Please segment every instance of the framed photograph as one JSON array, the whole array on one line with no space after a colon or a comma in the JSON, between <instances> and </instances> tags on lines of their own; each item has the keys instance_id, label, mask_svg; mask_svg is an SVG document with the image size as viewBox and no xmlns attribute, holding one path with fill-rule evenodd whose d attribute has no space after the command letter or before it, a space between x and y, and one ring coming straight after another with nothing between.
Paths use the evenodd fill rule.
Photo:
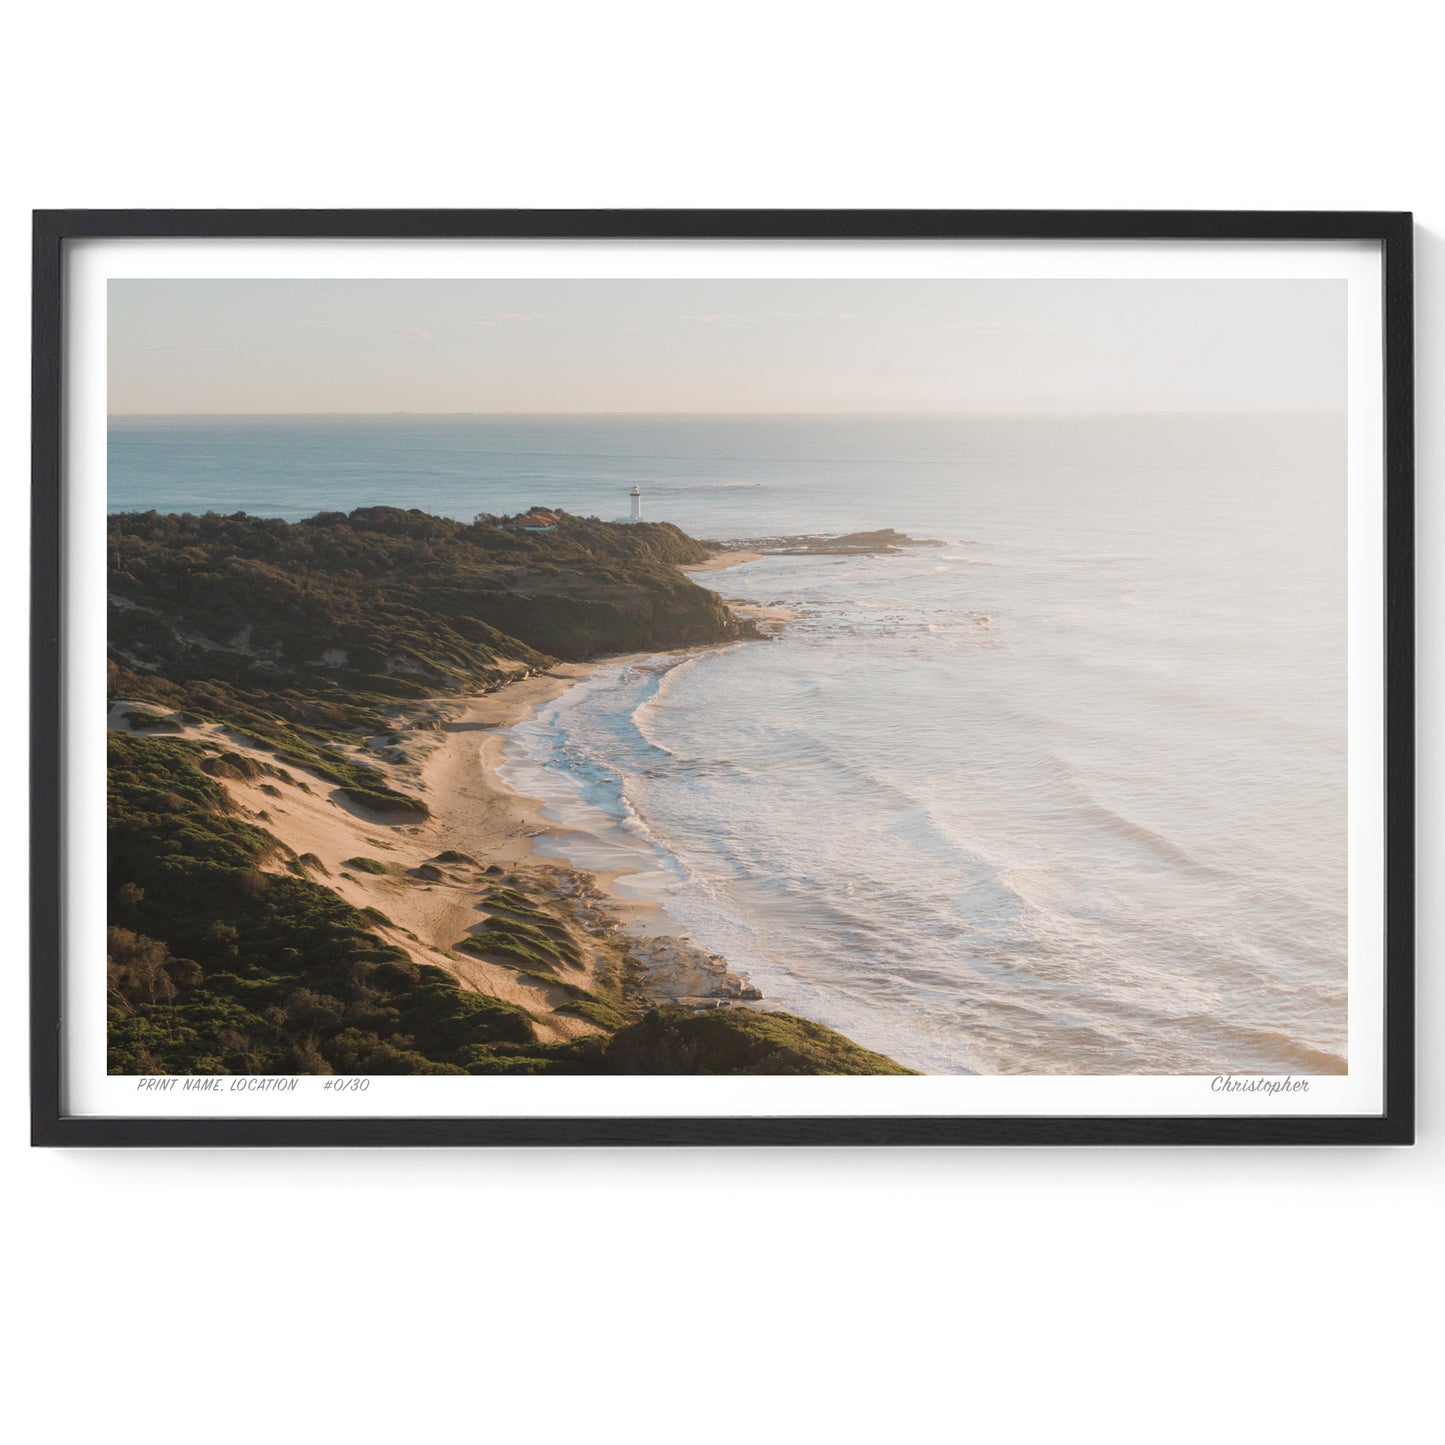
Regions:
<instances>
[{"instance_id":1,"label":"framed photograph","mask_svg":"<svg viewBox=\"0 0 1445 1445\"><path fill-rule=\"evenodd\" d=\"M33 1140L46 1145L1410 1143L1413 1130L1412 223L1397 212L37 212L34 227Z\"/></svg>"}]
</instances>

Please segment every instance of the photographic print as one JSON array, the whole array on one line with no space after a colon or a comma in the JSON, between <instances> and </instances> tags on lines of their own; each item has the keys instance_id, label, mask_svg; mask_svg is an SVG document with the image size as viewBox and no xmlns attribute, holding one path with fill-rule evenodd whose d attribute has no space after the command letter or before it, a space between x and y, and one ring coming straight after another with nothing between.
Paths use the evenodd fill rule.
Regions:
<instances>
[{"instance_id":1,"label":"photographic print","mask_svg":"<svg viewBox=\"0 0 1445 1445\"><path fill-rule=\"evenodd\" d=\"M338 1108L356 1113L514 1114L518 1099L652 1099L640 1112L673 1113L684 1080L859 1079L867 1113L950 1113L948 1089L1190 1087L1162 1113L1308 1113L1323 1089L1379 1088L1382 968L1359 952L1371 912L1351 894L1352 814L1352 546L1359 567L1360 431L1352 413L1351 279L1323 268L1018 267L762 273L559 274L389 273L166 274L163 256L142 275L111 269L87 293L103 302L103 517L90 517L89 562L104 550L104 969L87 972L89 1041L139 1111Z\"/></svg>"}]
</instances>

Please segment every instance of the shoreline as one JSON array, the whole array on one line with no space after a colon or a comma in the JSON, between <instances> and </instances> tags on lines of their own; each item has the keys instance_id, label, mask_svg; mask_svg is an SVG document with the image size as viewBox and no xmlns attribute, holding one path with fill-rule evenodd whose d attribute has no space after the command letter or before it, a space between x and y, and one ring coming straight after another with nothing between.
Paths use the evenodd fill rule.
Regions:
<instances>
[{"instance_id":1,"label":"shoreline","mask_svg":"<svg viewBox=\"0 0 1445 1445\"><path fill-rule=\"evenodd\" d=\"M719 551L702 563L680 565L677 570L689 575L727 570L760 559L767 554L755 550L738 548Z\"/></svg>"},{"instance_id":2,"label":"shoreline","mask_svg":"<svg viewBox=\"0 0 1445 1445\"><path fill-rule=\"evenodd\" d=\"M720 955L711 954L691 940L661 902L630 898L615 886L636 870L595 868L566 858L543 853L537 847L538 838L559 839L586 831L543 816L547 801L515 789L501 775L506 730L592 676L603 665L643 661L663 654L649 652L618 655L580 663L569 663L506 685L490 693L447 701L439 726L442 741L433 745L422 768L421 783L433 807L437 835L459 851L476 852L512 871L585 902L585 927L611 934L633 968L641 996L649 1003L690 1003L716 1007L761 1001L762 994Z\"/></svg>"},{"instance_id":3,"label":"shoreline","mask_svg":"<svg viewBox=\"0 0 1445 1445\"><path fill-rule=\"evenodd\" d=\"M439 791L449 800L471 797L474 811L453 825L468 833L485 820L490 830L484 847L488 857L505 857L518 871L582 881L593 904L591 925L613 930L627 939L624 949L640 976L642 996L650 1003L707 1003L713 1006L759 1003L764 997L745 975L736 974L721 955L709 954L689 937L661 902L632 899L617 891L616 882L635 873L630 869L601 869L539 852L536 838L562 839L586 831L543 815L547 802L513 788L501 775L505 729L525 720L606 665L634 663L677 653L703 653L736 644L725 642L694 647L612 655L583 662L560 664L544 672L504 684L490 693L441 702L461 711L440 725L451 740L477 729L489 732L469 764L465 745L443 743L420 780L427 792ZM722 597L731 612L756 622L765 637L774 636L800 612ZM685 575L717 573L760 560L766 553L736 547L716 553L705 562L677 567ZM469 791L459 780L475 770Z\"/></svg>"},{"instance_id":4,"label":"shoreline","mask_svg":"<svg viewBox=\"0 0 1445 1445\"><path fill-rule=\"evenodd\" d=\"M765 636L773 636L787 624L803 614L793 609L748 602L719 595L726 606L736 615L755 623ZM732 569L760 560L770 554L751 549L737 548L717 552L704 563L679 566L678 570L687 575L710 574Z\"/></svg>"},{"instance_id":5,"label":"shoreline","mask_svg":"<svg viewBox=\"0 0 1445 1445\"><path fill-rule=\"evenodd\" d=\"M510 871L546 871L564 869L590 879L608 897L620 924L633 926L646 915L663 913L660 905L628 899L611 891L611 884L628 870L607 871L592 869L540 853L534 843L539 837L561 837L580 830L543 816L546 801L511 787L501 775L506 730L585 681L606 663L639 661L657 654L637 653L577 663L567 663L503 685L491 692L443 700L438 703L440 741L432 744L420 771L420 785L430 801L434 799L433 822L445 846L480 855Z\"/></svg>"},{"instance_id":6,"label":"shoreline","mask_svg":"<svg viewBox=\"0 0 1445 1445\"><path fill-rule=\"evenodd\" d=\"M710 651L735 644L727 642L697 647L617 654L580 662L568 662L506 682L486 693L433 700L434 729L440 739L430 745L413 781L433 805L431 827L446 848L475 853L508 870L585 880L612 924L646 951L649 942L680 943L699 956L690 962L712 961L740 985L737 998L761 997L714 955L707 955L683 934L663 903L626 897L614 885L634 870L590 867L537 851L537 838L561 839L585 831L543 816L547 802L513 788L501 775L506 731L593 676L602 666L640 662L672 653ZM677 568L686 575L726 571L763 558L766 553L736 547L716 553L705 562ZM774 632L801 614L793 610L723 599L731 610ZM654 977L646 995L658 1003L684 997ZM412 728L407 735L415 738L422 729Z\"/></svg>"}]
</instances>

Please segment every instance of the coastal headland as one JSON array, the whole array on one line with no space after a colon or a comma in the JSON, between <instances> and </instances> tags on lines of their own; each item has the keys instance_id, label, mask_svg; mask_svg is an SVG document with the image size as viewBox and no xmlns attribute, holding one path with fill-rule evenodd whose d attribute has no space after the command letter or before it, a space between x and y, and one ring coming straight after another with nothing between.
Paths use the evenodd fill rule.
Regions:
<instances>
[{"instance_id":1,"label":"coastal headland","mask_svg":"<svg viewBox=\"0 0 1445 1445\"><path fill-rule=\"evenodd\" d=\"M761 551L710 549L665 524L616 525L554 513L462 522L376 507L291 524L245 516L125 514L110 519L110 1071L120 1073L908 1073L815 1022L769 1010L745 978L609 889L614 880L538 855L533 840L557 827L498 777L504 729L587 677L596 660L763 638L788 619L778 609L734 610L683 572L739 565Z\"/></svg>"}]
</instances>

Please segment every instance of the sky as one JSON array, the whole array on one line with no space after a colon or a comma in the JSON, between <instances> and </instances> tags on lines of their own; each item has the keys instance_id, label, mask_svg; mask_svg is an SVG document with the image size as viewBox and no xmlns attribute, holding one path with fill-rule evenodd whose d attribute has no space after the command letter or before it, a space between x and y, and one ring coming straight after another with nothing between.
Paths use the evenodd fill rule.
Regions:
<instances>
[{"instance_id":1,"label":"sky","mask_svg":"<svg viewBox=\"0 0 1445 1445\"><path fill-rule=\"evenodd\" d=\"M109 409L112 414L396 412L1013 412L1342 411L1345 403L1346 335L1344 282L1297 280L220 280L112 280L109 284Z\"/></svg>"}]
</instances>

